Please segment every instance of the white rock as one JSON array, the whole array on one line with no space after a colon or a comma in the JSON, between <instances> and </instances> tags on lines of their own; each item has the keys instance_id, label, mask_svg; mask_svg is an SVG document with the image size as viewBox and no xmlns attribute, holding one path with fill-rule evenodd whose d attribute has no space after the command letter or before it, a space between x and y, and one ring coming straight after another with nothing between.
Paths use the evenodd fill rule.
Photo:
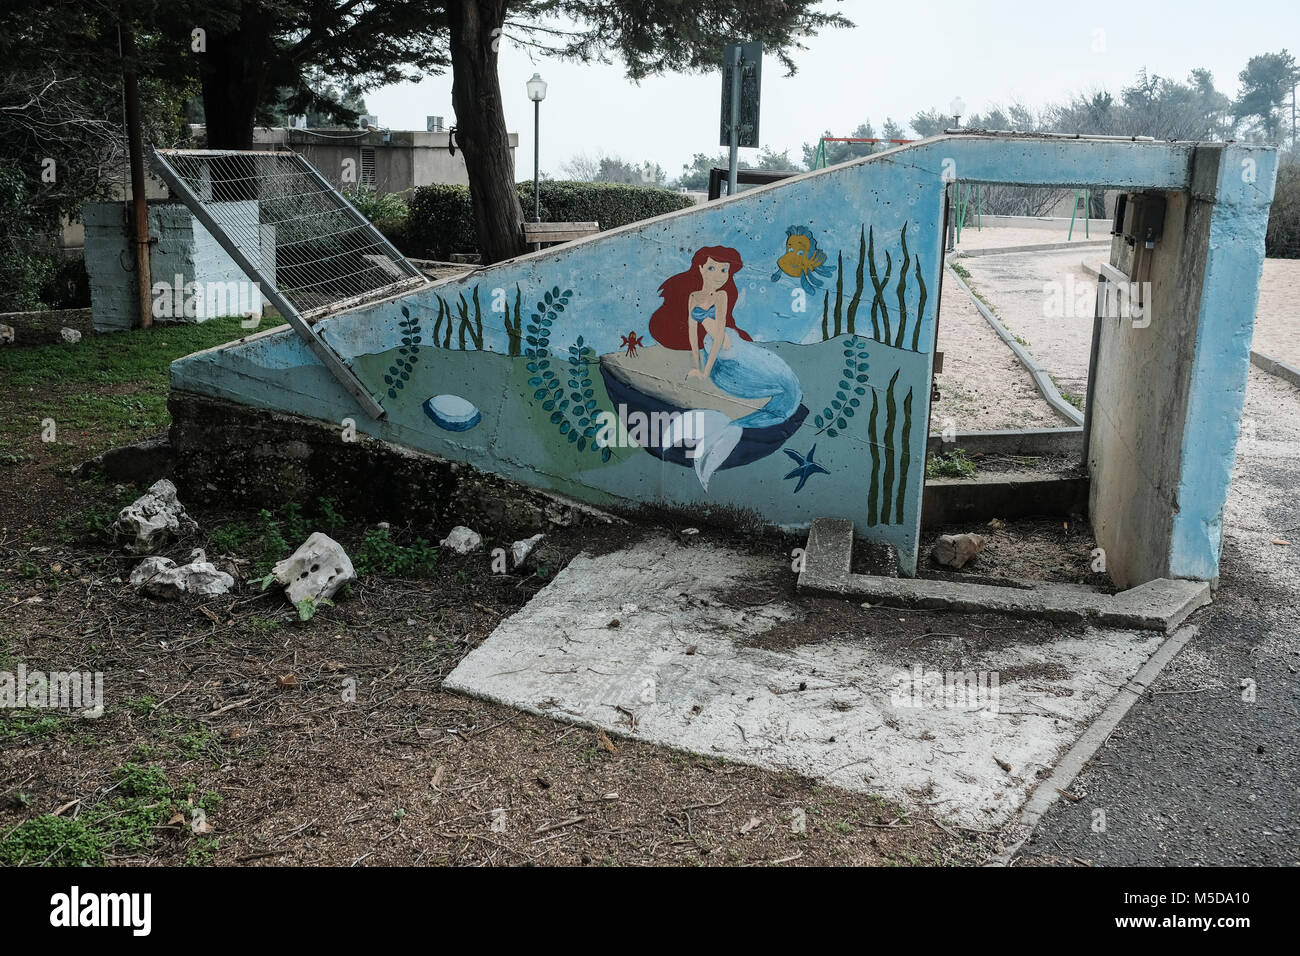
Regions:
<instances>
[{"instance_id":1,"label":"white rock","mask_svg":"<svg viewBox=\"0 0 1300 956\"><path fill-rule=\"evenodd\" d=\"M312 534L291 556L277 563L273 569L274 578L283 586L288 597L295 604L307 599L315 601L331 598L346 584L357 578L352 563L342 547L327 535L317 532Z\"/></svg>"},{"instance_id":2,"label":"white rock","mask_svg":"<svg viewBox=\"0 0 1300 956\"><path fill-rule=\"evenodd\" d=\"M154 552L173 536L195 531L197 527L177 498L177 490L172 482L163 478L152 485L147 493L121 511L111 529L111 536L122 543L126 551L142 555Z\"/></svg>"},{"instance_id":3,"label":"white rock","mask_svg":"<svg viewBox=\"0 0 1300 956\"><path fill-rule=\"evenodd\" d=\"M543 534L539 533L529 538L514 542L510 548L510 552L513 568L522 565L532 551L543 538Z\"/></svg>"},{"instance_id":4,"label":"white rock","mask_svg":"<svg viewBox=\"0 0 1300 956\"><path fill-rule=\"evenodd\" d=\"M60 337L66 343L71 344L75 344L80 342L82 338L82 333L78 330L68 327L63 327L60 331Z\"/></svg>"},{"instance_id":5,"label":"white rock","mask_svg":"<svg viewBox=\"0 0 1300 956\"><path fill-rule=\"evenodd\" d=\"M4 324L0 324L0 345L12 344L15 339L15 330L10 326Z\"/></svg>"},{"instance_id":6,"label":"white rock","mask_svg":"<svg viewBox=\"0 0 1300 956\"><path fill-rule=\"evenodd\" d=\"M469 528L464 526L456 526L451 531L440 543L442 546L450 548L461 554L466 554L478 549L482 546L482 539L480 535Z\"/></svg>"},{"instance_id":7,"label":"white rock","mask_svg":"<svg viewBox=\"0 0 1300 956\"><path fill-rule=\"evenodd\" d=\"M170 558L151 556L141 561L131 573L130 584L146 595L162 598L175 598L182 594L193 594L203 596L215 596L227 593L234 584L234 578L205 560L199 560L183 565L177 565Z\"/></svg>"},{"instance_id":8,"label":"white rock","mask_svg":"<svg viewBox=\"0 0 1300 956\"><path fill-rule=\"evenodd\" d=\"M932 548L932 558L940 564L959 569L983 550L987 542L983 536L976 534L942 535Z\"/></svg>"}]
</instances>

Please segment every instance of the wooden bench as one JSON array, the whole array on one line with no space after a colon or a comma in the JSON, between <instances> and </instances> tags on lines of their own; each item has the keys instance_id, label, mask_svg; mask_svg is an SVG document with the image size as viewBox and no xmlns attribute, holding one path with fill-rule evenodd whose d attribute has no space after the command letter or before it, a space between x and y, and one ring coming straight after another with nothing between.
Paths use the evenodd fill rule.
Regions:
<instances>
[{"instance_id":1,"label":"wooden bench","mask_svg":"<svg viewBox=\"0 0 1300 956\"><path fill-rule=\"evenodd\" d=\"M523 227L524 242L537 246L565 242L597 234L600 230L599 222L524 222Z\"/></svg>"}]
</instances>

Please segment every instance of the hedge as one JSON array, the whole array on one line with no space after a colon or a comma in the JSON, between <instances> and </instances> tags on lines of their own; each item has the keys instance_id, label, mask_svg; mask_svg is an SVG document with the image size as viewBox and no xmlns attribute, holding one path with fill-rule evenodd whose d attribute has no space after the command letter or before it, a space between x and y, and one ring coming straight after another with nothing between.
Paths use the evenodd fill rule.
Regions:
<instances>
[{"instance_id":1,"label":"hedge","mask_svg":"<svg viewBox=\"0 0 1300 956\"><path fill-rule=\"evenodd\" d=\"M541 183L541 219L545 222L575 222L596 221L605 230L693 206L693 200L687 195L665 188L593 182L546 181ZM409 212L403 227L384 230L403 252L413 257L446 260L453 253L478 253L468 186L437 184L414 189L409 201ZM531 217L534 206L533 183L529 181L516 185L525 216Z\"/></svg>"}]
</instances>

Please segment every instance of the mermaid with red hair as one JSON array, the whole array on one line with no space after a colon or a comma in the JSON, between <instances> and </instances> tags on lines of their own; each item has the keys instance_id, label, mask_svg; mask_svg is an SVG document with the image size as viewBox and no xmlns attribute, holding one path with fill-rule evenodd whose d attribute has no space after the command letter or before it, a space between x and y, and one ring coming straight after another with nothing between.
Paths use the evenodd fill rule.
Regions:
<instances>
[{"instance_id":1,"label":"mermaid with red hair","mask_svg":"<svg viewBox=\"0 0 1300 956\"><path fill-rule=\"evenodd\" d=\"M692 444L692 458L696 473L705 490L714 471L723 465L739 443L745 429L770 427L787 421L799 408L803 393L797 376L781 358L754 342L735 322L734 309L739 296L734 276L743 266L739 253L730 247L714 246L698 249L689 269L666 280L659 289L663 301L648 323L651 336L661 345L674 350L691 350L693 362L687 379L707 379L724 392L739 399L769 399L764 406L734 421L719 411L698 409L683 417L674 440Z\"/></svg>"}]
</instances>

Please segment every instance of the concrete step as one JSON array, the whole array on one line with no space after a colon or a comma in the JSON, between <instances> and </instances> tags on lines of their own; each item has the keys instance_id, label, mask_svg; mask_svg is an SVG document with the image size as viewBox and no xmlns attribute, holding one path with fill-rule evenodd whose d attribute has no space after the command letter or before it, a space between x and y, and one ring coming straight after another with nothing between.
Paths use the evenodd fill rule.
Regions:
<instances>
[{"instance_id":1,"label":"concrete step","mask_svg":"<svg viewBox=\"0 0 1300 956\"><path fill-rule=\"evenodd\" d=\"M946 610L958 613L996 613L1017 617L1170 632L1196 610L1212 601L1209 583L1161 578L1113 595L1050 582L1026 582L1027 588L909 578L895 578L851 573L854 524L841 519L818 519L811 524L803 571L799 574L798 587L801 592L854 599L891 607Z\"/></svg>"}]
</instances>

